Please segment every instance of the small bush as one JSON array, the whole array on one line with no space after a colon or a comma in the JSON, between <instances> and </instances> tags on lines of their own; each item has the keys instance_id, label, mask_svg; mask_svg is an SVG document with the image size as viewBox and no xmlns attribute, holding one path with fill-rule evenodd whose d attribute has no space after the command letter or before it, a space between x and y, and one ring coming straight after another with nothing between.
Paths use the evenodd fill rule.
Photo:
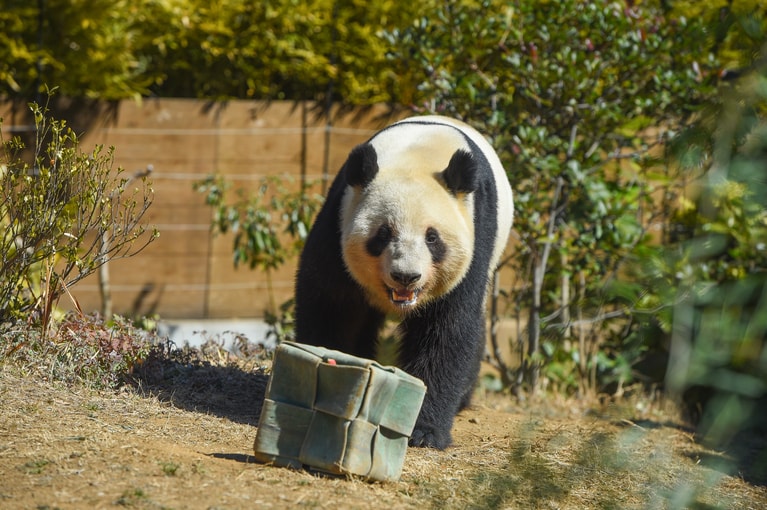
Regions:
<instances>
[{"instance_id":1,"label":"small bush","mask_svg":"<svg viewBox=\"0 0 767 510\"><path fill-rule=\"evenodd\" d=\"M233 262L235 267L247 263L250 269L258 269L265 272L268 287L269 305L264 314L270 328L268 336L279 342L293 337L293 300L288 300L278 306L275 301L272 283L272 273L301 252L313 221L324 200L322 196L311 191L316 183L301 183L299 190L290 189L292 183L289 178L274 176L261 178L254 193L242 188L235 189L236 199L228 193L232 184L220 175L210 175L205 179L194 184L194 190L205 195L205 203L213 209L212 231L217 234L231 233L233 237Z\"/></svg>"},{"instance_id":2,"label":"small bush","mask_svg":"<svg viewBox=\"0 0 767 510\"><path fill-rule=\"evenodd\" d=\"M0 323L22 319L41 324L45 333L57 300L72 286L111 260L135 255L159 235L142 224L142 218L152 202L153 191L144 173L127 178L122 168L113 169L114 149L97 146L90 152L82 152L77 135L62 121L51 118L47 108L33 103L30 107L35 121L34 146L27 148L18 136L8 140L3 139L0 121L0 223Z\"/></svg>"},{"instance_id":3,"label":"small bush","mask_svg":"<svg viewBox=\"0 0 767 510\"><path fill-rule=\"evenodd\" d=\"M99 388L114 388L129 380L135 368L147 358L153 343L151 334L133 326L131 322L116 315L108 322L99 316L84 316L73 312L66 315L60 323L56 335L45 336L39 331L22 324L17 326L6 325L0 329L0 360L11 362L26 374L35 375L48 380Z\"/></svg>"}]
</instances>

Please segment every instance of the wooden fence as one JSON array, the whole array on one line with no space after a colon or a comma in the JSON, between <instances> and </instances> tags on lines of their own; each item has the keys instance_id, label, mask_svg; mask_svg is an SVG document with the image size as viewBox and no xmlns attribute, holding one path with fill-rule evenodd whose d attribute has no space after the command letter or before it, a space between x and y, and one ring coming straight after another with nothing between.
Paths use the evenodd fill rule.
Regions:
<instances>
[{"instance_id":1,"label":"wooden fence","mask_svg":"<svg viewBox=\"0 0 767 510\"><path fill-rule=\"evenodd\" d=\"M261 317L269 302L266 274L243 267L234 269L231 235L217 236L211 233L212 210L204 204L204 197L193 190L193 183L217 172L238 187L254 186L263 176L289 176L299 183L302 176L311 181L335 175L352 148L395 119L384 105L344 112L334 108L329 124L315 103L243 101L214 102L186 99L144 99L139 102L127 100L112 103L81 100L59 99L50 106L54 117L65 120L80 137L82 150L89 151L96 144L115 147L115 165L124 168L129 175L152 166L151 178L155 195L145 221L159 230L161 236L137 256L109 263L113 312L134 317L156 314L168 319L235 318ZM28 106L20 102L0 101L3 135L18 134L29 139L34 129ZM98 311L102 305L96 273L78 283L71 290L85 312ZM296 259L272 274L272 287L277 305L293 295ZM512 277L504 270L501 285L507 285ZM66 296L60 301L61 308L72 308Z\"/></svg>"},{"instance_id":2,"label":"wooden fence","mask_svg":"<svg viewBox=\"0 0 767 510\"><path fill-rule=\"evenodd\" d=\"M252 185L266 175L290 176L298 181L303 173L309 179L320 179L326 167L332 178L353 146L366 140L373 132L392 120L384 106L341 113L335 110L330 126L312 103L238 101L214 102L180 99L145 99L140 102L124 101L113 103L59 100L50 108L57 118L64 119L81 137L81 147L87 151L97 144L116 147L115 165L125 168L129 174L153 166L151 177L155 195L146 220L157 228L161 236L137 257L111 262L110 268L113 308L116 313L138 316L156 313L166 318L213 318L260 317L268 304L267 283L263 273L233 266L231 236L213 236L210 229L211 209L204 204L202 195L193 191L193 183L215 172L223 175L237 187ZM32 122L27 105L3 101L0 105L3 134L31 134ZM85 311L100 310L101 302L97 277L93 275L74 286L72 292ZM276 302L280 303L292 296L295 266L293 261L274 273L272 278ZM70 305L66 297L59 303L65 308Z\"/></svg>"}]
</instances>

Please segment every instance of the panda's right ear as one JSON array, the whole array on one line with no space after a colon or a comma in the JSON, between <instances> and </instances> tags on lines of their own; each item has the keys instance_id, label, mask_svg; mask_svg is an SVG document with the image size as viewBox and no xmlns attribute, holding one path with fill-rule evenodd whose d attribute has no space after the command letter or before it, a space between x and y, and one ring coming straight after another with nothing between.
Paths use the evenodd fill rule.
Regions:
<instances>
[{"instance_id":1,"label":"panda's right ear","mask_svg":"<svg viewBox=\"0 0 767 510\"><path fill-rule=\"evenodd\" d=\"M378 172L377 155L373 146L367 143L356 146L351 152L345 164L347 184L354 187L364 188L373 180Z\"/></svg>"}]
</instances>

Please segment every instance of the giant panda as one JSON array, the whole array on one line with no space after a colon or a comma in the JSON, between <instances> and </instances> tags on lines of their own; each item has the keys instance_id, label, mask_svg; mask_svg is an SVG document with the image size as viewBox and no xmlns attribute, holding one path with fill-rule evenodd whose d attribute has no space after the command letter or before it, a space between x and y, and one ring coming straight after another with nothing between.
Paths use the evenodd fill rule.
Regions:
<instances>
[{"instance_id":1,"label":"giant panda","mask_svg":"<svg viewBox=\"0 0 767 510\"><path fill-rule=\"evenodd\" d=\"M485 307L489 283L508 239L513 217L512 193L506 173L492 147L480 133L460 121L440 116L420 116L393 123L353 149L335 179L306 240L297 271L295 299L295 334L298 342L331 348L366 358L375 358L378 334L387 316L399 319L398 367L426 382L427 392L409 444L443 449L451 444L451 430L455 415L469 404L485 347Z\"/></svg>"}]
</instances>

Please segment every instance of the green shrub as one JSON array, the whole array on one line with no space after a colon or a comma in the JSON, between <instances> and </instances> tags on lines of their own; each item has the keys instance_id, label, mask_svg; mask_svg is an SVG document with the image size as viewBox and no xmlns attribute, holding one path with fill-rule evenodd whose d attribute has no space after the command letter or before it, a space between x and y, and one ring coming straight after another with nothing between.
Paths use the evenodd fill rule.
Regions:
<instances>
[{"instance_id":1,"label":"green shrub","mask_svg":"<svg viewBox=\"0 0 767 510\"><path fill-rule=\"evenodd\" d=\"M239 187L235 192L235 199L228 193L232 184L221 175L212 175L194 185L194 190L205 195L205 203L213 209L211 228L217 234L231 233L233 237L233 262L235 267L245 263L251 268L266 272L270 307L264 312L270 328L269 336L275 338L278 342L291 336L293 299L289 300L278 307L275 302L271 281L272 272L300 253L313 220L323 201L323 197L311 192L312 184L302 184L298 190L288 189L288 179L276 176L266 177L260 180L254 193Z\"/></svg>"},{"instance_id":2,"label":"green shrub","mask_svg":"<svg viewBox=\"0 0 767 510\"><path fill-rule=\"evenodd\" d=\"M510 347L521 356L511 364L497 356L496 361L507 382L534 390L544 378L569 393L602 391L607 383L624 383L642 349L627 350L623 341L634 326L632 315L636 289L622 279L628 265L651 244L653 231L668 204L679 193L673 176L665 174L657 159L662 144L706 98L712 84L700 81L693 69L711 64L701 43L706 33L695 20L672 19L652 2L628 6L622 2L571 0L540 2L483 1L443 3L404 29L385 33L392 45L392 63L418 87L412 101L417 110L454 115L476 126L490 137L506 166L515 196L515 242L506 261L516 278L509 288L501 289L497 313L512 315L524 326Z\"/></svg>"},{"instance_id":3,"label":"green shrub","mask_svg":"<svg viewBox=\"0 0 767 510\"><path fill-rule=\"evenodd\" d=\"M152 202L153 192L145 174L126 178L123 168L113 169L114 149L97 146L90 152L82 152L76 134L62 121L51 118L46 107L31 104L35 122L34 143L28 149L18 136L7 140L3 137L0 123L0 138L3 150L0 156L0 322L26 319L47 329L53 309L63 293L69 293L69 288L110 261L135 255L159 235L142 224L142 219Z\"/></svg>"}]
</instances>

